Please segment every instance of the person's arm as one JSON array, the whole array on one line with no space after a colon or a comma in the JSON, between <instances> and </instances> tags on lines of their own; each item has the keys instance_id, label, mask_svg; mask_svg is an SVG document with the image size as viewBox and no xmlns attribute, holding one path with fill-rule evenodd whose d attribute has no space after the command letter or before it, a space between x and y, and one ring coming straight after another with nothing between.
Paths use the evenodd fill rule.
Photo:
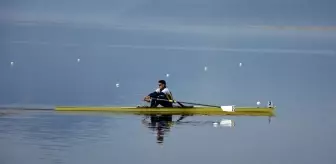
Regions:
<instances>
[{"instance_id":1,"label":"person's arm","mask_svg":"<svg viewBox=\"0 0 336 164\"><path fill-rule=\"evenodd\" d=\"M158 88L157 90L147 95L144 99L144 101L150 102L150 99L154 97L156 98L159 91L160 93L160 91Z\"/></svg>"}]
</instances>

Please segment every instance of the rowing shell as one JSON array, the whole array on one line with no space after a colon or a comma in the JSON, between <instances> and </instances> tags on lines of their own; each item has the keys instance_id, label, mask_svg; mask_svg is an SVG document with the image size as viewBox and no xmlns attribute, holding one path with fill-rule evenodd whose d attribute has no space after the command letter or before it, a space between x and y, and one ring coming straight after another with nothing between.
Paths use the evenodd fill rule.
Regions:
<instances>
[{"instance_id":1,"label":"rowing shell","mask_svg":"<svg viewBox=\"0 0 336 164\"><path fill-rule=\"evenodd\" d=\"M106 112L124 113L143 114L158 114L181 115L241 115L272 116L274 111L275 111L275 107L248 107L222 106L221 108L211 107L189 107L185 108L179 107L167 108L159 107L155 108L141 107L103 107L83 106L59 106L54 109L57 111L83 111Z\"/></svg>"}]
</instances>

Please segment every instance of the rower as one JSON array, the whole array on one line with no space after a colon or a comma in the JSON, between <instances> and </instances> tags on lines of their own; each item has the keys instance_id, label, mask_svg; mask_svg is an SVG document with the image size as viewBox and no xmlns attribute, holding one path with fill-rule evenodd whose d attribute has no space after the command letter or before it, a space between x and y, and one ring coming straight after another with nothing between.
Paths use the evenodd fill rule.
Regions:
<instances>
[{"instance_id":1,"label":"rower","mask_svg":"<svg viewBox=\"0 0 336 164\"><path fill-rule=\"evenodd\" d=\"M158 107L156 106L160 105L164 107L173 107L173 103L168 101L163 101L166 100L173 100L173 98L172 94L167 87L166 82L165 80L159 80L158 82L159 88L155 91L151 93L143 99L145 100L143 101L151 102L150 108L151 107ZM165 99L163 100L156 100L158 99ZM152 99L153 98L155 99Z\"/></svg>"}]
</instances>

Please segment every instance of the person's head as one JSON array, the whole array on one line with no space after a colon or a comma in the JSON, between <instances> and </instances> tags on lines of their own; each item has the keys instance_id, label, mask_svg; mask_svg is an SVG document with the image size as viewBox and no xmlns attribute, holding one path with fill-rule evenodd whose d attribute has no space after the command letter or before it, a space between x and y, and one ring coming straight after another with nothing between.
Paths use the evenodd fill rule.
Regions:
<instances>
[{"instance_id":1,"label":"person's head","mask_svg":"<svg viewBox=\"0 0 336 164\"><path fill-rule=\"evenodd\" d=\"M166 83L165 80L160 80L158 81L159 85L159 88L162 89L166 87Z\"/></svg>"}]
</instances>

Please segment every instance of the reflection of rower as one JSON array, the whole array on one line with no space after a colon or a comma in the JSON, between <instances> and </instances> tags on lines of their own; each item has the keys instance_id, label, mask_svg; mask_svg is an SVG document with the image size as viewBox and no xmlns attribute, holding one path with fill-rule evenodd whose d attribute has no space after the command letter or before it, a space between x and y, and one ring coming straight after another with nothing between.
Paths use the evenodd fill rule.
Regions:
<instances>
[{"instance_id":1,"label":"reflection of rower","mask_svg":"<svg viewBox=\"0 0 336 164\"><path fill-rule=\"evenodd\" d=\"M142 121L143 124L150 129L156 132L157 142L157 143L162 144L163 144L164 138L165 133L169 132L174 123L172 116L173 115L151 115L149 121L144 118ZM181 116L175 123L179 122L180 121L185 117Z\"/></svg>"}]
</instances>

